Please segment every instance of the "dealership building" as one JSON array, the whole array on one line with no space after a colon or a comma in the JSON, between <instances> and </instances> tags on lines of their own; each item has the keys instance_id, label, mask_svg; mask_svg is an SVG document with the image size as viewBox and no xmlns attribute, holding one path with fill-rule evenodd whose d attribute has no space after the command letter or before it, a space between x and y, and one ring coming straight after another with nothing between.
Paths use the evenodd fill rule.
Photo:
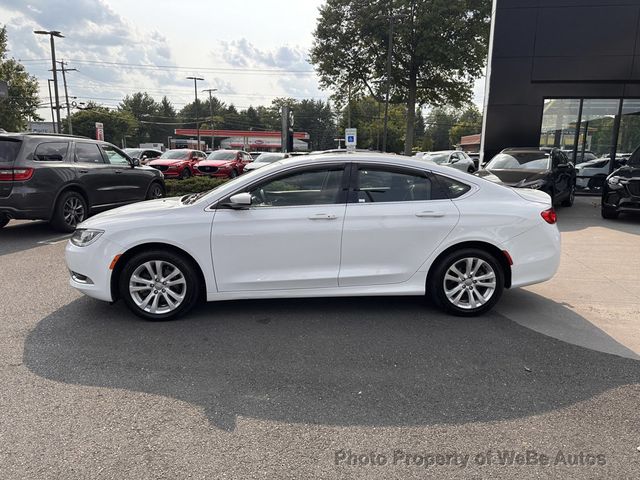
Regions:
<instances>
[{"instance_id":1,"label":"dealership building","mask_svg":"<svg viewBox=\"0 0 640 480\"><path fill-rule=\"evenodd\" d=\"M486 161L506 147L558 147L564 149L574 162L592 156L616 158L640 146L640 0L495 0L487 75L482 150ZM615 162L608 162L612 170Z\"/></svg>"},{"instance_id":2,"label":"dealership building","mask_svg":"<svg viewBox=\"0 0 640 480\"><path fill-rule=\"evenodd\" d=\"M201 129L199 132L201 140L210 145L212 137L219 141L219 148L226 149L242 149L246 151L281 151L282 147L281 142L282 133L277 131L233 130L219 130ZM198 133L196 129L175 129L176 138L171 140L171 148L186 148L189 140L195 140ZM293 141L294 151L308 151L308 146L309 134L305 132L295 132L293 135Z\"/></svg>"}]
</instances>

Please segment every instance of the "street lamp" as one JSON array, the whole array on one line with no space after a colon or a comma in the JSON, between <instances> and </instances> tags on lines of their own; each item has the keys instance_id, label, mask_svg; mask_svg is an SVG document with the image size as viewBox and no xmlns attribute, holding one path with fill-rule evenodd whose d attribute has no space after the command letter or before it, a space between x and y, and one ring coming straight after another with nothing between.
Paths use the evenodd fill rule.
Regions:
<instances>
[{"instance_id":1,"label":"street lamp","mask_svg":"<svg viewBox=\"0 0 640 480\"><path fill-rule=\"evenodd\" d=\"M213 102L212 93L219 90L215 88L209 88L211 89L206 89L202 91L204 92L208 92L209 94L210 105L209 106L210 110L211 124L211 131L212 129L211 138L211 150L215 150L214 145L215 137L214 130L213 105L212 100Z\"/></svg>"},{"instance_id":2,"label":"street lamp","mask_svg":"<svg viewBox=\"0 0 640 480\"><path fill-rule=\"evenodd\" d=\"M57 73L55 51L55 46L54 37L63 38L65 37L58 31L52 31L38 30L33 32L34 34L43 35L49 35L50 37L51 56L52 60L52 65L54 88L56 117L57 123L57 128L58 132L62 131L61 125L60 112L59 93L58 88Z\"/></svg>"},{"instance_id":3,"label":"street lamp","mask_svg":"<svg viewBox=\"0 0 640 480\"><path fill-rule=\"evenodd\" d=\"M195 103L196 126L197 130L197 150L200 150L200 135L199 114L198 104L197 87L197 80L203 81L205 79L203 78L192 76L186 77L186 78L194 81Z\"/></svg>"}]
</instances>

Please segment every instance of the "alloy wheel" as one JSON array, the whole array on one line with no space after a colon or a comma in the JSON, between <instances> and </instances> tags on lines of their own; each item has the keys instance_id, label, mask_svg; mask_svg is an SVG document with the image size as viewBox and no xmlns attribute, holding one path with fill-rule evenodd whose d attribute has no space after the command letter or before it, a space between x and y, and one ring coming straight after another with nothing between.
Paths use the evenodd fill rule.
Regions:
<instances>
[{"instance_id":1,"label":"alloy wheel","mask_svg":"<svg viewBox=\"0 0 640 480\"><path fill-rule=\"evenodd\" d=\"M65 223L71 227L75 227L85 219L85 207L82 201L78 198L74 196L70 196L65 202L63 208L63 215Z\"/></svg>"},{"instance_id":2,"label":"alloy wheel","mask_svg":"<svg viewBox=\"0 0 640 480\"><path fill-rule=\"evenodd\" d=\"M475 257L466 257L458 260L449 267L444 277L443 284L444 290L446 297L451 304L463 310L473 310L482 307L491 299L495 292L497 287L497 278L496 273L491 265L483 259Z\"/></svg>"},{"instance_id":3,"label":"alloy wheel","mask_svg":"<svg viewBox=\"0 0 640 480\"><path fill-rule=\"evenodd\" d=\"M129 292L133 301L140 309L151 314L161 315L172 312L178 308L184 301L187 291L187 282L185 276L181 270L173 264L165 261L157 260L146 262L138 266L134 271L129 280Z\"/></svg>"}]
</instances>

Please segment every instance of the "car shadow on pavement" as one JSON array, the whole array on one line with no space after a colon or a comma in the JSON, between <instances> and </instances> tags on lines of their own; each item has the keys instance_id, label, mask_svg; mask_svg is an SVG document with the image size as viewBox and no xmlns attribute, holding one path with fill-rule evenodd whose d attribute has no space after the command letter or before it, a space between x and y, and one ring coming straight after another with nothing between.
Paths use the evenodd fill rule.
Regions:
<instances>
[{"instance_id":1,"label":"car shadow on pavement","mask_svg":"<svg viewBox=\"0 0 640 480\"><path fill-rule=\"evenodd\" d=\"M39 221L11 222L6 226L0 230L0 256L31 249L47 243L61 241L69 237L71 234L66 234L55 231L47 222Z\"/></svg>"},{"instance_id":2,"label":"car shadow on pavement","mask_svg":"<svg viewBox=\"0 0 640 480\"><path fill-rule=\"evenodd\" d=\"M396 426L485 422L525 417L569 406L619 386L640 381L640 362L574 346L529 330L497 314L471 319L454 318L439 313L420 298L361 298L245 301L212 303L200 306L184 320L164 323L147 323L134 318L121 303L111 306L83 297L44 318L26 338L23 363L37 375L62 383L122 389L171 397L202 407L212 426L233 431L238 415L282 422L329 425Z\"/></svg>"}]
</instances>

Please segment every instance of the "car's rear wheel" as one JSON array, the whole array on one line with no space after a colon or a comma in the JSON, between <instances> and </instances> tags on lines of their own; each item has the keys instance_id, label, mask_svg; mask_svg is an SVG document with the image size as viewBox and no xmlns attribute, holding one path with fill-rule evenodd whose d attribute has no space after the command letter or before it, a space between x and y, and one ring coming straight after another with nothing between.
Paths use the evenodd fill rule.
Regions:
<instances>
[{"instance_id":1,"label":"car's rear wheel","mask_svg":"<svg viewBox=\"0 0 640 480\"><path fill-rule=\"evenodd\" d=\"M162 198L164 195L164 188L159 183L155 182L149 187L149 189L146 196L147 200Z\"/></svg>"},{"instance_id":2,"label":"car's rear wheel","mask_svg":"<svg viewBox=\"0 0 640 480\"><path fill-rule=\"evenodd\" d=\"M180 176L181 180L185 180L191 177L191 171L188 169L190 168L185 168L182 172Z\"/></svg>"},{"instance_id":3,"label":"car's rear wheel","mask_svg":"<svg viewBox=\"0 0 640 480\"><path fill-rule=\"evenodd\" d=\"M128 260L121 273L120 280L120 295L131 310L137 315L147 320L156 321L171 320L188 312L198 302L200 287L200 281L196 270L191 261L179 254L169 251L157 250L138 254Z\"/></svg>"},{"instance_id":4,"label":"car's rear wheel","mask_svg":"<svg viewBox=\"0 0 640 480\"><path fill-rule=\"evenodd\" d=\"M619 217L619 213L616 209L604 206L602 206L601 209L601 216L605 219L616 219Z\"/></svg>"},{"instance_id":5,"label":"car's rear wheel","mask_svg":"<svg viewBox=\"0 0 640 480\"><path fill-rule=\"evenodd\" d=\"M504 288L504 272L498 260L489 253L479 249L464 249L453 252L438 262L429 278L428 291L438 306L448 312L458 316L477 316L489 311L498 301L502 295Z\"/></svg>"},{"instance_id":6,"label":"car's rear wheel","mask_svg":"<svg viewBox=\"0 0 640 480\"><path fill-rule=\"evenodd\" d=\"M562 203L561 205L564 207L570 207L574 204L576 191L576 186L572 185L570 190L569 195Z\"/></svg>"},{"instance_id":7,"label":"car's rear wheel","mask_svg":"<svg viewBox=\"0 0 640 480\"><path fill-rule=\"evenodd\" d=\"M88 207L84 198L80 193L73 191L67 191L62 194L57 201L51 221L51 225L57 230L64 232L72 232L76 229L77 225L84 221L88 216Z\"/></svg>"},{"instance_id":8,"label":"car's rear wheel","mask_svg":"<svg viewBox=\"0 0 640 480\"><path fill-rule=\"evenodd\" d=\"M0 228L2 228L8 224L10 220L8 216L4 214L0 214Z\"/></svg>"}]
</instances>

